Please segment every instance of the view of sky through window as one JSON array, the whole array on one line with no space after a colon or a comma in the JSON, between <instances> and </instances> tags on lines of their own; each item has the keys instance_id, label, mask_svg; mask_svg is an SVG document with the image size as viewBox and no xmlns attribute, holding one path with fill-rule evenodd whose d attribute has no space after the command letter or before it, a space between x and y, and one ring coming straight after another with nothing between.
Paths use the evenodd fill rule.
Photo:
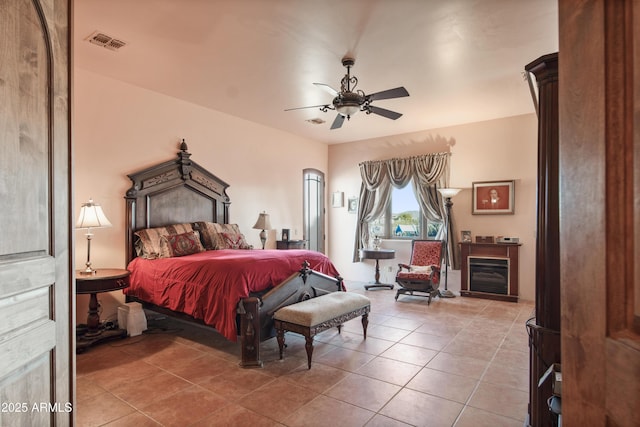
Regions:
<instances>
[{"instance_id":1,"label":"view of sky through window","mask_svg":"<svg viewBox=\"0 0 640 427\"><path fill-rule=\"evenodd\" d=\"M390 238L432 238L436 236L441 224L429 222L426 235L421 232L420 208L414 194L411 183L402 188L392 188L391 203L390 214L385 215L370 223L370 236L379 236ZM387 228L387 221L390 223Z\"/></svg>"},{"instance_id":2,"label":"view of sky through window","mask_svg":"<svg viewBox=\"0 0 640 427\"><path fill-rule=\"evenodd\" d=\"M420 209L412 188L414 187L410 184L402 188L393 188L392 192L391 209L391 235L398 237L409 237L414 238L420 236Z\"/></svg>"}]
</instances>

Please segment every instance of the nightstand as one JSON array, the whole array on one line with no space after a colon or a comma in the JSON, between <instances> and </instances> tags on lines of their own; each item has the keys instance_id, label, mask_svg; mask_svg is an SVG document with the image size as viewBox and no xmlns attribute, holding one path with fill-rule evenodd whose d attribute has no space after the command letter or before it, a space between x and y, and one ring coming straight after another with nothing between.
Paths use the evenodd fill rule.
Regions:
<instances>
[{"instance_id":1,"label":"nightstand","mask_svg":"<svg viewBox=\"0 0 640 427\"><path fill-rule=\"evenodd\" d=\"M276 242L277 244L277 249L286 249L284 250L293 249L305 249L306 247L306 241L304 240L292 240L284 241L280 240Z\"/></svg>"},{"instance_id":2,"label":"nightstand","mask_svg":"<svg viewBox=\"0 0 640 427\"><path fill-rule=\"evenodd\" d=\"M89 310L87 320L87 330L77 334L76 347L76 352L81 353L87 348L95 344L114 338L123 338L127 336L127 331L120 329L108 329L101 323L98 310L99 306L97 298L98 293L115 291L129 287L129 278L130 272L125 269L99 269L90 274L84 274L82 270L76 271L76 294L90 294Z\"/></svg>"}]
</instances>

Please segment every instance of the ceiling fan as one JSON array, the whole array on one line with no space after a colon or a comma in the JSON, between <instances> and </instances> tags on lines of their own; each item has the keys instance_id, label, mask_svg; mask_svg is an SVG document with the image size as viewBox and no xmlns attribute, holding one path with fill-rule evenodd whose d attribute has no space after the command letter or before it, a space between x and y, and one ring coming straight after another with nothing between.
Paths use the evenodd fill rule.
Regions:
<instances>
[{"instance_id":1,"label":"ceiling fan","mask_svg":"<svg viewBox=\"0 0 640 427\"><path fill-rule=\"evenodd\" d=\"M328 104L311 106L287 109L287 111L309 108L319 108L323 112L330 110L336 110L338 114L331 126L331 130L340 128L343 124L345 117L348 121L351 116L359 111L363 111L367 114L373 113L393 120L397 119L403 115L397 112L374 106L370 104L376 100L388 99L409 96L408 91L403 87L399 87L367 95L361 90L355 90L358 82L356 76L351 76L350 71L351 67L355 64L355 59L348 57L342 58L342 64L347 68L347 72L341 81L341 88L339 92L327 85L322 83L313 83L317 86L325 90L334 96L332 104Z\"/></svg>"}]
</instances>

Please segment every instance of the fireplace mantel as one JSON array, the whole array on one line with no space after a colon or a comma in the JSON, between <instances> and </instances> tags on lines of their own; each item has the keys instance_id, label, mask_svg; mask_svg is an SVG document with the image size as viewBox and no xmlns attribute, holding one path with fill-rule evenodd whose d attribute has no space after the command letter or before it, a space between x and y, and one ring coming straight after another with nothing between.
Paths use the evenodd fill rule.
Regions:
<instances>
[{"instance_id":1,"label":"fireplace mantel","mask_svg":"<svg viewBox=\"0 0 640 427\"><path fill-rule=\"evenodd\" d=\"M461 242L461 296L475 297L514 302L518 302L518 291L519 261L518 254L521 244L509 243L505 244L499 243L483 243ZM509 281L508 290L506 294L491 293L471 290L469 286L469 257L474 258L480 258L485 257L490 258L509 259Z\"/></svg>"}]
</instances>

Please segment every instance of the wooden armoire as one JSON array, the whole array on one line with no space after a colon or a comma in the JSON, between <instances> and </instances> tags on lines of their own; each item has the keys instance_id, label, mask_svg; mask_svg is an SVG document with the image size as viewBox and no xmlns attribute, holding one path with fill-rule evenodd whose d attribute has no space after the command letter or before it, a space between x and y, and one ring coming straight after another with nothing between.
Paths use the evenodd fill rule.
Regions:
<instances>
[{"instance_id":1,"label":"wooden armoire","mask_svg":"<svg viewBox=\"0 0 640 427\"><path fill-rule=\"evenodd\" d=\"M556 363L561 363L561 348L560 331L561 325L560 302L560 290L559 191L559 157L558 78L558 53L553 53L541 57L525 66L525 70L536 77L538 92L538 119L537 202L535 316L527 325L530 341L530 381L529 422L531 426L550 426L554 419L548 408L547 400L551 395L552 381L538 383L549 367Z\"/></svg>"}]
</instances>

